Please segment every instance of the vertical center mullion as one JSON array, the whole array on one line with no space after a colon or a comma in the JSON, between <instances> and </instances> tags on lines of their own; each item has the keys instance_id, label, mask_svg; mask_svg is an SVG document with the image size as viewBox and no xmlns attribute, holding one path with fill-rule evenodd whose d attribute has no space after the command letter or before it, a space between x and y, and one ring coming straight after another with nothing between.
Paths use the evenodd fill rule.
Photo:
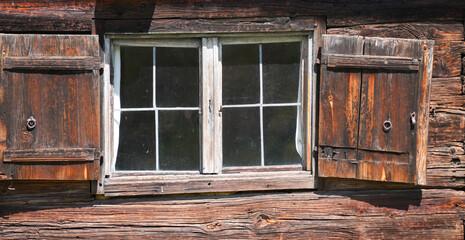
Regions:
<instances>
[{"instance_id":1,"label":"vertical center mullion","mask_svg":"<svg viewBox=\"0 0 465 240\"><path fill-rule=\"evenodd\" d=\"M158 117L158 111L156 99L156 51L156 47L153 47L153 107L155 110L155 134L156 140L155 138L156 160L156 171L160 171L159 162L159 127L158 122L159 124Z\"/></svg>"},{"instance_id":2,"label":"vertical center mullion","mask_svg":"<svg viewBox=\"0 0 465 240\"><path fill-rule=\"evenodd\" d=\"M263 131L264 133L263 126L263 75L262 48L262 44L259 44L259 69L260 89L260 97L259 101L260 101L259 107L260 115L260 137L261 157L261 166L265 166L264 155L264 144Z\"/></svg>"}]
</instances>

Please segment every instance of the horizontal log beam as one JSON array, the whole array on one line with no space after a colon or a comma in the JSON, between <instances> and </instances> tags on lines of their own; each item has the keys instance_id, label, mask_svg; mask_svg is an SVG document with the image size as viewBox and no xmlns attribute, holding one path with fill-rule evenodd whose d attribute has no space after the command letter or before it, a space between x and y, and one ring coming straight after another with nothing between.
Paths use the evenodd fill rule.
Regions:
<instances>
[{"instance_id":1,"label":"horizontal log beam","mask_svg":"<svg viewBox=\"0 0 465 240\"><path fill-rule=\"evenodd\" d=\"M432 0L422 1L396 1L384 0L371 3L364 1L351 1L347 0L332 2L317 0L307 1L303 0L289 1L274 0L270 1L210 1L206 2L193 0L183 1L149 0L143 1L93 0L95 1L79 0L68 1L60 0L54 0L50 2L41 0L33 0L29 1L0 2L0 32L91 32L93 20L122 20L167 19L202 19L272 17L291 17L323 15L328 16L328 27L351 26L365 24L442 20L449 20L462 21L462 11L465 7L465 3L461 1L436 1Z\"/></svg>"},{"instance_id":2,"label":"horizontal log beam","mask_svg":"<svg viewBox=\"0 0 465 240\"><path fill-rule=\"evenodd\" d=\"M105 31L112 33L130 32L131 33L231 33L254 32L279 32L302 31L310 31L314 29L314 17L308 17L294 18L286 17L265 17L261 18L246 18L224 19L159 19L137 20L105 20Z\"/></svg>"},{"instance_id":3,"label":"horizontal log beam","mask_svg":"<svg viewBox=\"0 0 465 240\"><path fill-rule=\"evenodd\" d=\"M0 231L3 239L48 238L124 238L128 236L136 238L231 239L300 239L308 237L318 239L338 238L349 239L380 239L388 237L395 239L411 238L413 236L418 239L463 239L463 222L465 203L465 192L445 189L430 190L353 191L325 192L260 193L227 195L138 198L124 198L108 199L77 203L49 203L0 206Z\"/></svg>"}]
</instances>

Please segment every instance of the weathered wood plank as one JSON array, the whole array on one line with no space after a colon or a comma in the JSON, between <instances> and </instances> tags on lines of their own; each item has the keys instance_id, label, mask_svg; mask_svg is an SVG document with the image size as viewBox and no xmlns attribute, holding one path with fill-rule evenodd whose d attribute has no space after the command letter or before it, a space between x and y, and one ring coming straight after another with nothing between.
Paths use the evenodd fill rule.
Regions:
<instances>
[{"instance_id":1,"label":"weathered wood plank","mask_svg":"<svg viewBox=\"0 0 465 240\"><path fill-rule=\"evenodd\" d=\"M322 63L320 73L319 112L319 134L318 143L319 145L318 176L325 177L337 177L356 178L356 165L350 164L349 160L356 160L356 154L345 154L352 149L357 149L358 140L358 131L360 107L361 69L353 69L342 71L339 69L330 68ZM363 39L343 36L333 37L326 35L323 36L322 56L330 54L340 54L363 55ZM349 161L332 161L336 157ZM345 148L343 149L335 149L333 148ZM338 152L342 155L337 156Z\"/></svg>"},{"instance_id":2,"label":"weathered wood plank","mask_svg":"<svg viewBox=\"0 0 465 240\"><path fill-rule=\"evenodd\" d=\"M327 55L322 55L322 64L327 64L328 67L341 68L351 68L374 69L401 70L413 71L414 70L419 70L419 60L416 58L403 57L381 56L350 55L340 54L331 54Z\"/></svg>"},{"instance_id":3,"label":"weathered wood plank","mask_svg":"<svg viewBox=\"0 0 465 240\"><path fill-rule=\"evenodd\" d=\"M314 29L314 17L301 17L297 18L283 17L263 17L261 18L243 18L221 19L170 19L136 20L105 20L105 31L119 33L123 32L138 33L220 33L263 32L270 32L309 31Z\"/></svg>"},{"instance_id":4,"label":"weathered wood plank","mask_svg":"<svg viewBox=\"0 0 465 240\"><path fill-rule=\"evenodd\" d=\"M283 172L253 173L209 175L165 175L114 177L105 180L105 196L127 196L148 195L171 194L198 193L228 192L249 191L283 190L300 189L314 189L314 184L313 177L308 172L302 171L281 171Z\"/></svg>"},{"instance_id":5,"label":"weathered wood plank","mask_svg":"<svg viewBox=\"0 0 465 240\"><path fill-rule=\"evenodd\" d=\"M0 13L0 28L1 32L15 33L18 32L51 32L55 33L62 32L85 32L90 33L92 25L92 20L95 9L95 0L91 1L83 0L70 0L72 1L60 0L47 1L41 0L33 0L29 1L16 1L10 2L4 1L0 2L0 9L3 9Z\"/></svg>"},{"instance_id":6,"label":"weathered wood plank","mask_svg":"<svg viewBox=\"0 0 465 240\"><path fill-rule=\"evenodd\" d=\"M454 109L443 109L442 111L436 110L435 116L430 118L429 125L430 123L429 132L429 144L435 146L439 146L445 142L463 142L464 138L465 120L465 114L461 111L454 111Z\"/></svg>"},{"instance_id":7,"label":"weathered wood plank","mask_svg":"<svg viewBox=\"0 0 465 240\"><path fill-rule=\"evenodd\" d=\"M30 70L34 71L41 70L63 70L67 71L76 70L97 70L101 68L100 64L102 59L95 59L91 56L76 56L72 57L62 56L38 56L32 57L26 56L24 57L5 57L3 60L3 69L8 70Z\"/></svg>"},{"instance_id":8,"label":"weathered wood plank","mask_svg":"<svg viewBox=\"0 0 465 240\"><path fill-rule=\"evenodd\" d=\"M433 77L453 77L461 75L461 55L465 53L465 45L463 41L464 29L462 22L446 22L418 23L420 22L408 23L382 24L354 26L356 27L332 28L328 29L328 34L358 35L368 37L388 37L397 38L420 39L430 39L435 40L434 54Z\"/></svg>"},{"instance_id":9,"label":"weathered wood plank","mask_svg":"<svg viewBox=\"0 0 465 240\"><path fill-rule=\"evenodd\" d=\"M360 25L348 27L337 27L328 29L328 34L349 35L358 35L368 37L382 37L393 38L416 39L429 39L437 41L461 41L464 37L464 32L463 23L460 21L436 21L432 22L410 22L396 23L380 24Z\"/></svg>"},{"instance_id":10,"label":"weathered wood plank","mask_svg":"<svg viewBox=\"0 0 465 240\"><path fill-rule=\"evenodd\" d=\"M357 148L357 130L359 113L361 75L359 69L352 69L346 72L328 69L326 65L321 65L319 120L319 145L325 146ZM323 35L324 43L322 47L322 55L333 54L342 54L363 55L363 40L361 37L354 41L345 41L347 37L341 36L337 38L332 38Z\"/></svg>"},{"instance_id":11,"label":"weathered wood plank","mask_svg":"<svg viewBox=\"0 0 465 240\"><path fill-rule=\"evenodd\" d=\"M149 0L142 3L127 1L103 0L96 3L95 18L100 19L122 19L179 18L232 18L236 17L291 16L328 15L328 26L339 26L386 22L412 21L412 19L430 20L439 19L454 19L461 20L462 15L461 8L465 7L464 3L455 1L441 2L431 0L427 1L394 1L384 0L373 3L368 3L364 1L340 1L336 2L315 0L311 1L300 0L294 1L281 1L277 0L269 1L211 1L207 3L200 1L181 1Z\"/></svg>"},{"instance_id":12,"label":"weathered wood plank","mask_svg":"<svg viewBox=\"0 0 465 240\"><path fill-rule=\"evenodd\" d=\"M338 238L363 239L372 239L389 238L398 239L414 237L420 239L463 239L463 221L465 202L465 194L461 191L443 190L355 191L242 194L226 196L169 197L157 198L99 200L87 203L49 203L7 206L0 207L0 233L4 239L32 238L67 238L76 237L89 239L102 238L161 238L165 239L178 238L267 239L301 239L307 237L318 239Z\"/></svg>"},{"instance_id":13,"label":"weathered wood plank","mask_svg":"<svg viewBox=\"0 0 465 240\"><path fill-rule=\"evenodd\" d=\"M92 161L96 158L98 159L99 156L95 156L95 148L70 148L66 149L38 149L16 150L5 150L3 153L3 162L15 162L17 163L22 162L71 162Z\"/></svg>"},{"instance_id":14,"label":"weathered wood plank","mask_svg":"<svg viewBox=\"0 0 465 240\"><path fill-rule=\"evenodd\" d=\"M19 181L0 181L0 210L5 206L1 205L18 205L38 203L62 202L91 201L93 198L90 191L90 181ZM9 187L15 190L8 190Z\"/></svg>"},{"instance_id":15,"label":"weathered wood plank","mask_svg":"<svg viewBox=\"0 0 465 240\"><path fill-rule=\"evenodd\" d=\"M151 19L208 19L231 18L276 17L290 17L324 15L328 16L328 26L332 27L379 23L443 20L462 21L462 10L465 6L461 1L397 1L383 0L372 4L362 0L354 1L345 0L336 2L316 0L310 1L301 0L293 1L281 1L277 0L269 1L211 1L207 2L194 0L179 1L151 0L140 2L127 0L123 1L109 0L95 0L91 1L81 0L66 1L62 0L45 1L41 0L34 0L23 2L1 2L0 27L1 32L92 32L92 19L101 20L136 20L140 24L134 25L138 31L147 30L150 26Z\"/></svg>"},{"instance_id":16,"label":"weathered wood plank","mask_svg":"<svg viewBox=\"0 0 465 240\"><path fill-rule=\"evenodd\" d=\"M432 82L430 119L428 157L428 169L427 176L429 186L436 186L461 187L465 186L465 152L464 147L465 133L465 96L461 92L462 85L460 77L452 78L433 78Z\"/></svg>"},{"instance_id":17,"label":"weathered wood plank","mask_svg":"<svg viewBox=\"0 0 465 240\"><path fill-rule=\"evenodd\" d=\"M431 108L431 115L434 116L436 112L439 113L443 112L447 113L451 113L460 114L461 110L464 115L465 113L465 94L462 93L462 84L461 77L452 77L450 78L433 78L432 81L430 104Z\"/></svg>"}]
</instances>

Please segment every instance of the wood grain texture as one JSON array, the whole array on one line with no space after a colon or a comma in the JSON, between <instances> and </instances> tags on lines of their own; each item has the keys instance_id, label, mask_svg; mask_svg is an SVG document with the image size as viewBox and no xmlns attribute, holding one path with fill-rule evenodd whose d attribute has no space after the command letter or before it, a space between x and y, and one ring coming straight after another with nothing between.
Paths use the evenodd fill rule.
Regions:
<instances>
[{"instance_id":1,"label":"wood grain texture","mask_svg":"<svg viewBox=\"0 0 465 240\"><path fill-rule=\"evenodd\" d=\"M80 0L68 1L56 0L52 1L35 0L24 2L0 2L2 8L0 26L3 32L83 32L90 31L92 18L119 21L132 18L142 31L144 26L149 29L152 18L168 22L174 17L181 19L209 18L214 19L218 17L231 18L243 16L250 19L257 18L273 19L283 17L291 19L311 15L327 15L329 28L328 33L357 34L364 36L393 37L437 40L435 46L433 75L440 78L433 78L433 84L441 84L432 87L431 104L438 116L429 129L433 136L430 140L429 155L441 150L442 157L437 156L432 159L428 158L428 164L436 164L434 180L427 181L447 186L447 181L455 187L461 184L451 182L447 174L460 175L453 169L447 170L453 157L461 159L461 155L446 154L446 149L455 149L457 144L463 143L463 133L462 116L464 107L463 102L463 95L456 94L456 80L441 77L457 78L461 73L460 55L463 51L463 37L462 10L465 3L461 1L380 1L375 4L364 1L341 1L337 2L317 1L276 1L266 2L256 1L252 2L238 1L212 1L208 3L201 1L145 1L145 3L130 1L88 1ZM6 148L5 142L1 138L5 131L0 131L0 149ZM1 95L6 92L0 89ZM439 172L437 164L441 165Z\"/></svg>"},{"instance_id":2,"label":"wood grain texture","mask_svg":"<svg viewBox=\"0 0 465 240\"><path fill-rule=\"evenodd\" d=\"M194 196L151 198L130 198L99 200L86 203L48 203L6 206L0 207L0 233L3 239L34 238L70 238L99 239L107 238L158 239L298 239L306 238L325 239L339 238L348 239L405 239L413 236L417 239L463 239L463 222L465 202L465 194L461 191L444 189L438 190L351 191L331 192L257 193L232 195Z\"/></svg>"},{"instance_id":3,"label":"wood grain texture","mask_svg":"<svg viewBox=\"0 0 465 240\"><path fill-rule=\"evenodd\" d=\"M116 177L105 179L105 196L130 196L170 194L197 193L239 192L244 191L290 190L293 189L314 189L313 177L308 172L302 171L283 171L281 172L229 174L213 175L178 175L140 176Z\"/></svg>"},{"instance_id":4,"label":"wood grain texture","mask_svg":"<svg viewBox=\"0 0 465 240\"><path fill-rule=\"evenodd\" d=\"M381 56L372 56L356 55L334 54L330 54L326 56L323 56L322 60L328 67L341 68L351 68L374 69L381 69L405 71L412 71L419 70L419 63L418 59L403 57Z\"/></svg>"},{"instance_id":5,"label":"wood grain texture","mask_svg":"<svg viewBox=\"0 0 465 240\"><path fill-rule=\"evenodd\" d=\"M17 150L7 150L3 151L3 162L34 162L38 163L43 162L78 162L93 161L96 157L95 148L90 148L84 149L76 148L54 149L46 148L48 149L39 149Z\"/></svg>"},{"instance_id":6,"label":"wood grain texture","mask_svg":"<svg viewBox=\"0 0 465 240\"><path fill-rule=\"evenodd\" d=\"M324 65L321 68L320 90L319 125L319 145L325 146L357 148L357 131L359 114L360 86L361 77L359 69L352 69L349 71L342 71L331 69ZM330 54L342 54L363 55L363 38L349 38L354 41L349 41L343 35L336 38L327 36L323 36L322 56Z\"/></svg>"},{"instance_id":7,"label":"wood grain texture","mask_svg":"<svg viewBox=\"0 0 465 240\"><path fill-rule=\"evenodd\" d=\"M425 21L439 19L454 19L461 20L462 16L461 8L465 7L465 3L454 1L447 1L439 3L435 1L395 1L385 0L369 3L360 0L354 1L322 1L318 0L308 1L303 0L291 1L281 1L277 0L269 1L210 1L206 3L202 1L180 1L150 0L143 3L129 1L103 0L96 3L95 18L100 19L130 19L173 18L173 17L190 19L195 18L234 18L259 17L300 16L323 15L328 16L328 26L343 26L372 23L411 21L415 19L420 19Z\"/></svg>"},{"instance_id":8,"label":"wood grain texture","mask_svg":"<svg viewBox=\"0 0 465 240\"><path fill-rule=\"evenodd\" d=\"M362 80L358 150L358 158L365 163L360 163L358 179L364 179L368 180L374 178L383 181L406 182L415 182L416 165L415 164L418 157L415 153L417 146L415 139L420 127L411 125L411 113L417 112L420 104L418 94L421 90L418 85L421 80L419 72L405 72L378 70L371 71L365 70L362 74ZM422 60L422 64L418 67L423 70L425 64L422 58L422 46L420 41L405 41L392 39L366 38L364 55L408 57ZM392 129L388 131L383 130L384 121L391 121ZM379 151L379 154L373 154L372 151Z\"/></svg>"},{"instance_id":9,"label":"wood grain texture","mask_svg":"<svg viewBox=\"0 0 465 240\"><path fill-rule=\"evenodd\" d=\"M314 29L314 17L301 17L297 18L283 17L257 17L255 18L242 18L220 19L165 19L139 20L105 20L105 30L108 32L120 33L124 32L133 33L225 33L258 32L278 32L301 31L310 31Z\"/></svg>"},{"instance_id":10,"label":"wood grain texture","mask_svg":"<svg viewBox=\"0 0 465 240\"><path fill-rule=\"evenodd\" d=\"M396 38L419 39L425 40L428 39L435 40L434 61L432 77L450 77L459 76L461 72L461 54L465 53L465 46L463 42L464 38L464 28L462 22L448 21L424 22L402 23L378 24L339 28L332 28L328 30L328 34L358 35L368 37L383 37Z\"/></svg>"},{"instance_id":11,"label":"wood grain texture","mask_svg":"<svg viewBox=\"0 0 465 240\"><path fill-rule=\"evenodd\" d=\"M1 106L2 122L6 128L6 149L10 151L23 150L32 151L36 149L94 148L96 152L100 151L100 106L99 70L87 71L69 71L54 71L49 68L31 70L18 69L5 69L1 72L2 86L5 91L5 99ZM73 57L99 59L98 42L96 36L58 35L7 35L1 35L1 46L4 52L4 58L9 59L36 58L43 59L48 56L52 59L56 57L75 58ZM98 156L87 163L64 165L58 163L54 165L49 163L45 165L35 164L17 164L4 162L0 169L13 179L61 179L76 180L97 179L99 166ZM32 130L26 129L26 120L32 116L37 120L37 126ZM96 61L91 61L92 66Z\"/></svg>"},{"instance_id":12,"label":"wood grain texture","mask_svg":"<svg viewBox=\"0 0 465 240\"><path fill-rule=\"evenodd\" d=\"M5 206L2 205L19 205L56 202L56 203L84 201L91 201L93 198L90 191L90 181L28 181L14 180L16 181L0 181L0 210ZM8 190L9 187L15 190Z\"/></svg>"},{"instance_id":13,"label":"wood grain texture","mask_svg":"<svg viewBox=\"0 0 465 240\"><path fill-rule=\"evenodd\" d=\"M369 37L373 36L418 39L431 39L435 40L433 75L430 98L430 112L429 140L427 163L427 186L439 186L460 187L465 186L465 180L463 173L465 166L463 144L465 137L463 133L465 129L465 96L462 92L463 86L460 76L462 64L460 60L463 53L463 44L464 28L462 22L437 21L432 22L393 23L387 24L359 25L359 26L328 29L328 33L335 34L360 35ZM345 189L348 185L340 181L326 181L326 187L333 189ZM352 185L368 185L357 182Z\"/></svg>"},{"instance_id":14,"label":"wood grain texture","mask_svg":"<svg viewBox=\"0 0 465 240\"><path fill-rule=\"evenodd\" d=\"M325 46L329 50L323 49L321 86L320 94L320 126L319 177L335 177L382 181L400 182L426 184L426 161L428 105L432 63L432 41L405 40L389 38L366 38L337 35L325 35ZM360 95L359 100L353 102L358 113L354 117L356 125L347 126L344 114L348 115L353 112L354 107L348 107L342 102L333 101L332 98L339 98L350 95L344 92L334 97L326 97L325 92L334 92L342 86L346 87L355 86L354 92ZM333 49L344 49L360 41L363 45L363 52L349 56L324 52ZM409 70L397 62L386 68L390 60L398 58L402 61L421 63L417 66L419 71L404 71L394 70L388 68L396 65L404 70ZM361 68L361 80L347 82L347 76L343 76ZM347 138L356 142L355 146L341 146L337 138ZM360 55L377 60L384 58L386 62L379 61L379 65L384 65L379 69L373 69L373 63ZM382 127L387 121L393 127L387 130ZM342 149L341 147L357 149L357 154L351 154L350 149ZM336 128L346 129L346 132L334 133ZM415 124L413 124L411 114L415 114ZM321 117L326 113L332 113L325 118ZM337 105L345 107L336 111ZM350 135L349 129L356 132ZM331 127L324 127L329 126L327 122L332 122Z\"/></svg>"},{"instance_id":15,"label":"wood grain texture","mask_svg":"<svg viewBox=\"0 0 465 240\"><path fill-rule=\"evenodd\" d=\"M431 105L429 133L428 162L427 179L428 185L437 186L462 187L465 186L465 153L464 149L465 131L465 96L461 92L461 80L459 76L452 78L433 78L432 82L431 99Z\"/></svg>"},{"instance_id":16,"label":"wood grain texture","mask_svg":"<svg viewBox=\"0 0 465 240\"><path fill-rule=\"evenodd\" d=\"M44 32L58 33L71 32L85 32L90 33L92 25L92 20L95 9L95 1L79 0L55 0L51 1L39 0L32 0L30 1L4 1L0 2L0 25L1 32L7 33Z\"/></svg>"},{"instance_id":17,"label":"wood grain texture","mask_svg":"<svg viewBox=\"0 0 465 240\"><path fill-rule=\"evenodd\" d=\"M100 65L101 60L98 58L94 59L94 57L85 57L76 56L78 57L50 56L46 56L44 57L40 56L32 57L27 56L23 57L5 57L3 60L3 69L12 70L47 70L54 71L58 70L65 71L73 71L79 70L83 71L88 70L97 70L101 68Z\"/></svg>"},{"instance_id":18,"label":"wood grain texture","mask_svg":"<svg viewBox=\"0 0 465 240\"><path fill-rule=\"evenodd\" d=\"M71 1L59 0L48 1L42 0L1 2L0 7L3 10L0 14L0 31L5 32L92 32L93 20L136 20L139 24L132 24L137 31L148 31L151 25L151 19L220 19L266 17L292 17L323 15L328 16L328 27L352 26L363 24L442 20L462 21L462 9L465 8L465 3L458 1L403 1L380 0L375 3L369 3L361 0L353 1L345 0L336 2L317 0L307 1L303 0L243 1L234 0L222 1L216 0L207 2L195 0L178 1L152 0L143 1L119 0L75 0ZM118 28L115 22L112 26ZM130 22L121 22L127 24Z\"/></svg>"}]
</instances>

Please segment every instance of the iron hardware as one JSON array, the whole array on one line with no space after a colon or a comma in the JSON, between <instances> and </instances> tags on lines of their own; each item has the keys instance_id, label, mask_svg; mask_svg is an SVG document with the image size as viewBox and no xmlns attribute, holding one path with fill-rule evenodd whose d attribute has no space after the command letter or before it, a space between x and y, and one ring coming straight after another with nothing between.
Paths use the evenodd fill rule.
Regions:
<instances>
[{"instance_id":1,"label":"iron hardware","mask_svg":"<svg viewBox=\"0 0 465 240\"><path fill-rule=\"evenodd\" d=\"M416 114L417 113L413 112L411 114L411 122L412 126L415 126L416 124Z\"/></svg>"},{"instance_id":2,"label":"iron hardware","mask_svg":"<svg viewBox=\"0 0 465 240\"><path fill-rule=\"evenodd\" d=\"M383 122L383 131L385 132L389 132L392 128L392 124L390 120L387 120Z\"/></svg>"},{"instance_id":3,"label":"iron hardware","mask_svg":"<svg viewBox=\"0 0 465 240\"><path fill-rule=\"evenodd\" d=\"M36 126L36 121L37 123L36 119L32 116L28 119L27 118L27 122L26 127L28 131L32 131Z\"/></svg>"}]
</instances>

